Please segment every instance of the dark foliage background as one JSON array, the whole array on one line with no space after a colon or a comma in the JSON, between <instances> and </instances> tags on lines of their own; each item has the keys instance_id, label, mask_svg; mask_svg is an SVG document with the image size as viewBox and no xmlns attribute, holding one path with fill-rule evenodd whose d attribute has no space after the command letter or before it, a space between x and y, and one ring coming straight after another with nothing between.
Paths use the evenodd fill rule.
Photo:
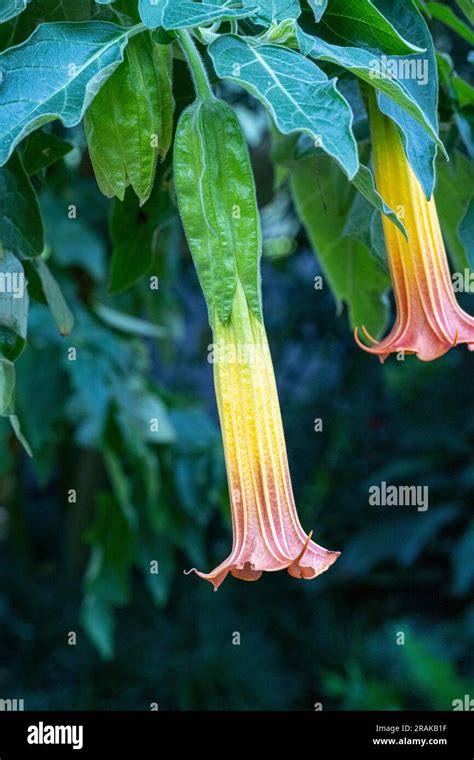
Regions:
<instances>
[{"instance_id":1,"label":"dark foliage background","mask_svg":"<svg viewBox=\"0 0 474 760\"><path fill-rule=\"evenodd\" d=\"M269 574L253 585L229 577L216 595L207 583L181 572L192 565L207 570L226 557L231 541L225 474L207 349L210 339L204 301L172 207L157 237L150 275L159 276L159 292L150 292L147 277L120 296L107 295L108 261L117 243L107 224L114 207L97 190L81 130L45 129L74 144L73 152L35 177L45 221L51 267L74 312L76 327L69 338L59 337L45 305L31 304L28 347L17 363L17 412L35 455L29 460L5 420L0 420L0 698L24 698L26 709L150 709L151 702L163 709L312 709L321 702L324 709L451 709L453 700L474 693L474 573L472 355L463 347L428 365L409 357L382 365L356 348L344 315L337 317L330 290L312 287L319 266L290 208L272 216L273 175L265 120L249 99L231 89L223 94L236 105L253 138L252 151L268 240L281 235L282 217L295 254L277 257L271 244L263 263L264 306L280 396L297 504L304 527L324 546L343 551L337 565L313 583L297 582L285 573ZM429 485L429 510L369 506L368 488L381 482ZM463 62L466 52L445 28L434 26L438 45ZM189 78L179 62L175 68L179 108L189 100ZM442 116L447 130L453 115L442 99ZM67 220L69 203L77 205L77 220ZM473 296L464 296L464 308L474 313ZM159 575L149 574L149 561L159 561ZM149 432L149 417L159 419L158 432ZM314 432L314 419L323 419L323 432ZM76 347L77 361L68 361L68 348ZM241 644L233 645L233 633L240 632ZM71 632L77 633L75 646L67 642ZM148 221L137 213L137 226ZM76 503L67 497L75 489Z\"/></svg>"}]
</instances>

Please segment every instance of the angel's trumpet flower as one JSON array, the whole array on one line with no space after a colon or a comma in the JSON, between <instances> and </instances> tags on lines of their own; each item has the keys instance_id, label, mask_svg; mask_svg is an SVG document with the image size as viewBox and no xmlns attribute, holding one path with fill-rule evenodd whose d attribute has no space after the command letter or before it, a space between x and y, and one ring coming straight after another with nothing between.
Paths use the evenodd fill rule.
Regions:
<instances>
[{"instance_id":1,"label":"angel's trumpet flower","mask_svg":"<svg viewBox=\"0 0 474 760\"><path fill-rule=\"evenodd\" d=\"M388 205L395 211L403 211L402 220L408 236L408 241L394 224L384 216L382 221L397 312L395 324L387 337L377 342L362 328L364 335L373 344L369 347L363 344L355 330L355 338L361 348L380 357L382 362L391 353L417 354L418 359L428 361L438 358L458 343L466 343L470 349L474 348L474 319L462 310L455 299L444 245L434 199L427 200L420 184L407 161L399 134L393 122L378 110L375 99L371 99L370 116L373 140L374 164L377 188Z\"/></svg>"},{"instance_id":2,"label":"angel's trumpet flower","mask_svg":"<svg viewBox=\"0 0 474 760\"><path fill-rule=\"evenodd\" d=\"M314 543L301 527L295 507L287 459L283 428L271 358L264 326L249 309L242 286L238 283L230 318L224 326L216 316L214 334L213 357L215 387L223 439L233 523L233 547L230 556L210 573L195 572L218 588L229 572L236 577L249 581L258 580L264 571L276 571L286 568L291 576L310 580L328 569L341 553L327 550Z\"/></svg>"}]
</instances>

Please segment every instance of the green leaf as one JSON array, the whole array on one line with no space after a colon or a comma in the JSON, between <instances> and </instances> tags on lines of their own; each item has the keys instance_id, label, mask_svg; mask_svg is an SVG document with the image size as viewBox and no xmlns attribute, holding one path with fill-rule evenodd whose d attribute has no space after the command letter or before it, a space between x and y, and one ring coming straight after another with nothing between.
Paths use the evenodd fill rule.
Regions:
<instances>
[{"instance_id":1,"label":"green leaf","mask_svg":"<svg viewBox=\"0 0 474 760\"><path fill-rule=\"evenodd\" d=\"M472 0L456 0L458 6L469 21L474 26L474 5Z\"/></svg>"},{"instance_id":2,"label":"green leaf","mask_svg":"<svg viewBox=\"0 0 474 760\"><path fill-rule=\"evenodd\" d=\"M344 226L343 234L363 243L368 250L376 259L385 271L389 271L386 249L381 216L366 199L363 195L357 192L348 213L347 219Z\"/></svg>"},{"instance_id":3,"label":"green leaf","mask_svg":"<svg viewBox=\"0 0 474 760\"><path fill-rule=\"evenodd\" d=\"M162 327L114 309L103 304L97 303L94 307L94 311L99 318L107 325L121 332L143 337L164 337L167 331Z\"/></svg>"},{"instance_id":4,"label":"green leaf","mask_svg":"<svg viewBox=\"0 0 474 760\"><path fill-rule=\"evenodd\" d=\"M176 569L176 560L174 554L173 548L170 544L168 539L163 536L154 536L149 529L143 535L140 546L139 553L140 563L143 573L144 581L154 602L157 607L163 607L168 600ZM158 572L154 573L150 572L151 564L152 561L158 561Z\"/></svg>"},{"instance_id":5,"label":"green leaf","mask_svg":"<svg viewBox=\"0 0 474 760\"><path fill-rule=\"evenodd\" d=\"M124 199L125 190L130 184L143 205L148 198L152 188L159 154L164 159L171 143L173 129L172 54L170 46L159 46L151 41L149 34L144 34L131 39L125 52L125 59L103 86L87 110L84 121L90 155L98 184L104 195Z\"/></svg>"},{"instance_id":6,"label":"green leaf","mask_svg":"<svg viewBox=\"0 0 474 760\"><path fill-rule=\"evenodd\" d=\"M59 286L42 257L36 257L31 263L35 270L41 283L43 293L57 327L62 335L68 335L71 331L74 325L74 317L67 304Z\"/></svg>"},{"instance_id":7,"label":"green leaf","mask_svg":"<svg viewBox=\"0 0 474 760\"><path fill-rule=\"evenodd\" d=\"M92 5L96 11L93 0L27 0L27 6L26 11L22 13L21 18L15 20L21 28L21 34L24 40L32 32L39 22L85 21L91 19Z\"/></svg>"},{"instance_id":8,"label":"green leaf","mask_svg":"<svg viewBox=\"0 0 474 760\"><path fill-rule=\"evenodd\" d=\"M166 406L157 394L148 392L150 393L140 394L138 402L133 410L133 414L137 419L139 423L146 432L145 438L149 442L155 444L165 444L174 442L176 439L176 433L171 423Z\"/></svg>"},{"instance_id":9,"label":"green leaf","mask_svg":"<svg viewBox=\"0 0 474 760\"><path fill-rule=\"evenodd\" d=\"M22 152L22 160L26 173L31 176L52 165L61 159L70 152L73 148L72 144L59 138L52 134L38 130L29 135L24 144L24 148Z\"/></svg>"},{"instance_id":10,"label":"green leaf","mask_svg":"<svg viewBox=\"0 0 474 760\"><path fill-rule=\"evenodd\" d=\"M297 28L297 37L302 53L315 59L329 61L350 71L361 79L380 91L384 93L409 113L427 132L434 141L440 143L436 127L432 123L432 115L426 115L422 105L413 95L402 78L397 77L397 72L393 70L390 64L390 60L376 52L360 48L332 45L323 40L306 33L302 29ZM404 58L405 65L401 72L412 71L411 62L414 66L416 72L417 58Z\"/></svg>"},{"instance_id":11,"label":"green leaf","mask_svg":"<svg viewBox=\"0 0 474 760\"><path fill-rule=\"evenodd\" d=\"M163 227L172 217L174 212L170 195L167 188L163 187L162 182L157 182L150 198L144 206L140 207L137 198L130 192L126 193L124 202L115 201L112 208L111 221L111 236L113 243L113 249L108 292L114 294L121 292L137 282L149 272L153 260L154 250L154 241L159 227Z\"/></svg>"},{"instance_id":12,"label":"green leaf","mask_svg":"<svg viewBox=\"0 0 474 760\"><path fill-rule=\"evenodd\" d=\"M433 42L427 26L422 17L412 4L401 0L378 0L378 6L397 28L411 36L426 51L409 59L419 61L423 71L424 84L420 84L421 79L410 77L404 80L405 85L431 125L432 131L437 134L438 126L437 104L438 100L438 81L436 60ZM438 144L412 116L384 93L377 92L378 107L398 125L406 154L412 168L422 186L426 196L431 197L435 183L435 161ZM403 68L406 64L406 58L392 57L394 64Z\"/></svg>"},{"instance_id":13,"label":"green leaf","mask_svg":"<svg viewBox=\"0 0 474 760\"><path fill-rule=\"evenodd\" d=\"M454 119L459 135L459 136L463 143L469 156L474 159L474 126L469 118L459 111L454 111Z\"/></svg>"},{"instance_id":14,"label":"green leaf","mask_svg":"<svg viewBox=\"0 0 474 760\"><path fill-rule=\"evenodd\" d=\"M136 553L136 532L134 528L120 504L120 498L114 499L107 493L98 494L97 512L94 523L86 536L91 547L91 554L85 577L85 595L81 612L81 622L90 638L105 659L110 659L113 655L114 607L126 605L130 597L130 580L132 564ZM114 491L122 489L123 474L118 465L114 473L108 472L114 481L118 478L121 482L114 482ZM113 467L118 464L114 455L109 465ZM119 493L121 497L127 498L126 494Z\"/></svg>"},{"instance_id":15,"label":"green leaf","mask_svg":"<svg viewBox=\"0 0 474 760\"><path fill-rule=\"evenodd\" d=\"M26 285L26 280L23 267L19 260L9 251L4 251L0 259L0 353L12 361L18 357L22 351L26 341L29 300Z\"/></svg>"},{"instance_id":16,"label":"green leaf","mask_svg":"<svg viewBox=\"0 0 474 760\"><path fill-rule=\"evenodd\" d=\"M132 485L126 473L121 459L111 447L107 446L102 451L104 463L113 492L130 532L135 532L137 527L137 515L131 500L132 492Z\"/></svg>"},{"instance_id":17,"label":"green leaf","mask_svg":"<svg viewBox=\"0 0 474 760\"><path fill-rule=\"evenodd\" d=\"M469 202L465 212L458 226L457 233L459 241L463 245L470 268L474 272L474 196L472 196Z\"/></svg>"},{"instance_id":18,"label":"green leaf","mask_svg":"<svg viewBox=\"0 0 474 760\"><path fill-rule=\"evenodd\" d=\"M0 10L0 24L20 14L27 6L28 0L3 0L2 5L3 6Z\"/></svg>"},{"instance_id":19,"label":"green leaf","mask_svg":"<svg viewBox=\"0 0 474 760\"><path fill-rule=\"evenodd\" d=\"M122 60L129 37L137 27L125 28L109 23L92 21L81 23L41 24L24 43L9 49L0 55L0 70L3 75L0 97L0 164L5 163L18 143L36 128L57 118L67 126L73 126L79 123L86 109L100 88Z\"/></svg>"},{"instance_id":20,"label":"green leaf","mask_svg":"<svg viewBox=\"0 0 474 760\"><path fill-rule=\"evenodd\" d=\"M403 224L395 213L384 201L376 189L373 175L369 168L361 164L358 173L352 180L354 185L359 191L377 211L386 215L400 230L407 238L406 231Z\"/></svg>"},{"instance_id":21,"label":"green leaf","mask_svg":"<svg viewBox=\"0 0 474 760\"><path fill-rule=\"evenodd\" d=\"M13 409L14 401L15 379L15 365L10 361L4 357L0 357L0 416L9 415Z\"/></svg>"},{"instance_id":22,"label":"green leaf","mask_svg":"<svg viewBox=\"0 0 474 760\"><path fill-rule=\"evenodd\" d=\"M169 30L203 25L208 23L234 19L245 18L255 14L257 10L256 5L239 9L234 9L206 2L197 3L192 0L181 0L177 2L169 2L169 0L139 0L140 17L146 26L153 29L160 27Z\"/></svg>"},{"instance_id":23,"label":"green leaf","mask_svg":"<svg viewBox=\"0 0 474 760\"><path fill-rule=\"evenodd\" d=\"M435 196L436 203L445 242L453 264L457 272L462 272L469 267L469 260L468 253L471 249L472 241L466 241L459 238L459 227L467 212L473 194L474 180L474 173L472 162L460 153L456 153L449 163L439 162L437 169L438 179ZM469 247L465 247L464 242L469 242Z\"/></svg>"},{"instance_id":24,"label":"green leaf","mask_svg":"<svg viewBox=\"0 0 474 760\"><path fill-rule=\"evenodd\" d=\"M372 0L331 0L327 9L320 23L321 32L329 42L341 45L351 45L364 48L373 48L389 54L397 54L404 55L422 50L417 41L413 42L412 35L400 33L391 20L381 11L379 1L376 8Z\"/></svg>"},{"instance_id":25,"label":"green leaf","mask_svg":"<svg viewBox=\"0 0 474 760\"><path fill-rule=\"evenodd\" d=\"M17 439L23 447L28 456L32 459L33 455L30 445L27 440L23 434L21 428L19 419L16 414L10 414L9 419L11 426Z\"/></svg>"},{"instance_id":26,"label":"green leaf","mask_svg":"<svg viewBox=\"0 0 474 760\"><path fill-rule=\"evenodd\" d=\"M211 324L214 319L214 311L224 324L231 312L238 276L244 290L249 306L257 317L261 319L261 301L259 263L261 252L261 235L254 180L246 143L238 121L231 107L215 98L196 102L182 113L176 131L173 161L175 186L180 214L190 249L208 306Z\"/></svg>"},{"instance_id":27,"label":"green leaf","mask_svg":"<svg viewBox=\"0 0 474 760\"><path fill-rule=\"evenodd\" d=\"M313 12L316 22L320 21L327 8L328 4L328 0L308 0L308 3Z\"/></svg>"},{"instance_id":28,"label":"green leaf","mask_svg":"<svg viewBox=\"0 0 474 760\"><path fill-rule=\"evenodd\" d=\"M257 10L256 14L257 20L262 20L269 23L277 23L289 19L295 19L300 15L301 11L299 0L256 0L254 3L253 0L243 0L244 7L253 7L257 6Z\"/></svg>"},{"instance_id":29,"label":"green leaf","mask_svg":"<svg viewBox=\"0 0 474 760\"><path fill-rule=\"evenodd\" d=\"M465 22L454 13L453 9L448 6L438 2L426 2L426 8L430 15L435 19L442 22L466 40L471 46L474 45L474 33Z\"/></svg>"},{"instance_id":30,"label":"green leaf","mask_svg":"<svg viewBox=\"0 0 474 760\"><path fill-rule=\"evenodd\" d=\"M441 53L438 51L436 51L436 57L438 72L438 76L440 84L449 88L451 80L451 77L454 70L454 65L451 56L447 53Z\"/></svg>"},{"instance_id":31,"label":"green leaf","mask_svg":"<svg viewBox=\"0 0 474 760\"><path fill-rule=\"evenodd\" d=\"M454 64L450 55L446 53L438 53L437 51L436 56L439 77L442 85L447 91L449 98L462 108L474 104L474 87L468 82L458 75L454 68ZM455 118L465 118L456 109L455 111ZM463 130L459 129L460 133Z\"/></svg>"},{"instance_id":32,"label":"green leaf","mask_svg":"<svg viewBox=\"0 0 474 760\"><path fill-rule=\"evenodd\" d=\"M420 515L406 516L397 515L396 519L385 513L378 518L377 526L372 525L362 529L347 545L347 561L349 566L357 562L358 572L362 575L369 573L375 565L390 560L404 565L408 567L414 563L423 549L445 525L451 521L457 510L453 505L439 505L436 509L422 514L424 519L420 520ZM386 539L396 531L399 539L396 543Z\"/></svg>"},{"instance_id":33,"label":"green leaf","mask_svg":"<svg viewBox=\"0 0 474 760\"><path fill-rule=\"evenodd\" d=\"M90 19L93 4L95 12L96 7L92 0L47 0L28 0L26 9L18 16L4 24L0 24L0 50L4 50L25 41L40 23L48 22L77 21L85 21Z\"/></svg>"},{"instance_id":34,"label":"green leaf","mask_svg":"<svg viewBox=\"0 0 474 760\"><path fill-rule=\"evenodd\" d=\"M36 193L26 173L19 155L15 153L4 167L0 168L0 240L4 247L27 256L35 256L41 254L44 248L42 220Z\"/></svg>"},{"instance_id":35,"label":"green leaf","mask_svg":"<svg viewBox=\"0 0 474 760\"><path fill-rule=\"evenodd\" d=\"M362 243L343 236L347 215L353 196L353 192L340 171L324 156L307 158L298 162L291 173L291 188L297 211L339 307L344 301L348 308L349 320L353 328L364 325L377 336L384 330L388 317L388 302L385 295L390 283L388 275Z\"/></svg>"},{"instance_id":36,"label":"green leaf","mask_svg":"<svg viewBox=\"0 0 474 760\"><path fill-rule=\"evenodd\" d=\"M459 104L461 108L467 106L474 104L474 87L455 72L454 72L451 80Z\"/></svg>"},{"instance_id":37,"label":"green leaf","mask_svg":"<svg viewBox=\"0 0 474 760\"><path fill-rule=\"evenodd\" d=\"M75 217L69 214L69 207L66 201L60 201L47 189L40 196L41 206L45 227L45 237L47 245L51 248L55 262L64 267L78 266L90 274L94 280L101 281L105 279L106 270L105 265L106 251L103 239L82 219L81 208Z\"/></svg>"},{"instance_id":38,"label":"green leaf","mask_svg":"<svg viewBox=\"0 0 474 760\"><path fill-rule=\"evenodd\" d=\"M81 623L89 638L104 660L111 660L114 655L114 641L115 619L113 607L98 595L85 592L83 599L80 617Z\"/></svg>"},{"instance_id":39,"label":"green leaf","mask_svg":"<svg viewBox=\"0 0 474 760\"><path fill-rule=\"evenodd\" d=\"M210 45L209 52L218 76L238 82L259 99L269 111L281 133L305 132L327 153L337 160L351 180L359 170L357 147L352 131L352 112L348 103L336 88L335 80L329 80L324 72L297 52L270 45L259 45L233 35L222 35Z\"/></svg>"}]
</instances>

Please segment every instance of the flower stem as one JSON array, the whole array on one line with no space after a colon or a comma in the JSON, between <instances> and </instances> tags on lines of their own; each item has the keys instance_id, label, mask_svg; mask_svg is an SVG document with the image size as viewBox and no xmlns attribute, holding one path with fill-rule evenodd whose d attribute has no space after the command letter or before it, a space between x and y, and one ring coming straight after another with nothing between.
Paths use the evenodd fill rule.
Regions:
<instances>
[{"instance_id":1,"label":"flower stem","mask_svg":"<svg viewBox=\"0 0 474 760\"><path fill-rule=\"evenodd\" d=\"M214 97L203 62L189 32L184 29L176 30L177 37L182 50L186 58L192 74L197 97L201 99L208 99Z\"/></svg>"}]
</instances>

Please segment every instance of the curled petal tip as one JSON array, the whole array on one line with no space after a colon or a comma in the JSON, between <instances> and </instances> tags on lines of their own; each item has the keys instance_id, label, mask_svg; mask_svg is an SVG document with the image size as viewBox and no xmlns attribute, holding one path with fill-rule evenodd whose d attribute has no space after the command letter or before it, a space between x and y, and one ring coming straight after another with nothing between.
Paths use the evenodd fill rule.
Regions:
<instances>
[{"instance_id":1,"label":"curled petal tip","mask_svg":"<svg viewBox=\"0 0 474 760\"><path fill-rule=\"evenodd\" d=\"M359 328L357 326L354 330L354 337L355 341L359 347L366 352L378 355L383 363L385 357L381 356L378 349L378 343L368 332L364 325L360 329L367 339L371 341L375 345L371 346L368 346L362 342L359 336L358 332Z\"/></svg>"},{"instance_id":2,"label":"curled petal tip","mask_svg":"<svg viewBox=\"0 0 474 760\"><path fill-rule=\"evenodd\" d=\"M365 337L369 340L374 344L376 344L380 341L378 341L374 338L372 336L368 331L364 324L361 328L361 329Z\"/></svg>"},{"instance_id":3,"label":"curled petal tip","mask_svg":"<svg viewBox=\"0 0 474 760\"><path fill-rule=\"evenodd\" d=\"M308 535L301 551L297 558L294 561L294 563L299 564L299 563L303 557L307 549L309 544L310 544L313 533L313 530L311 530Z\"/></svg>"},{"instance_id":4,"label":"curled petal tip","mask_svg":"<svg viewBox=\"0 0 474 760\"><path fill-rule=\"evenodd\" d=\"M361 349L366 350L371 350L366 346L364 345L360 339L358 334L359 328L356 326L354 329L354 339L357 344Z\"/></svg>"}]
</instances>

